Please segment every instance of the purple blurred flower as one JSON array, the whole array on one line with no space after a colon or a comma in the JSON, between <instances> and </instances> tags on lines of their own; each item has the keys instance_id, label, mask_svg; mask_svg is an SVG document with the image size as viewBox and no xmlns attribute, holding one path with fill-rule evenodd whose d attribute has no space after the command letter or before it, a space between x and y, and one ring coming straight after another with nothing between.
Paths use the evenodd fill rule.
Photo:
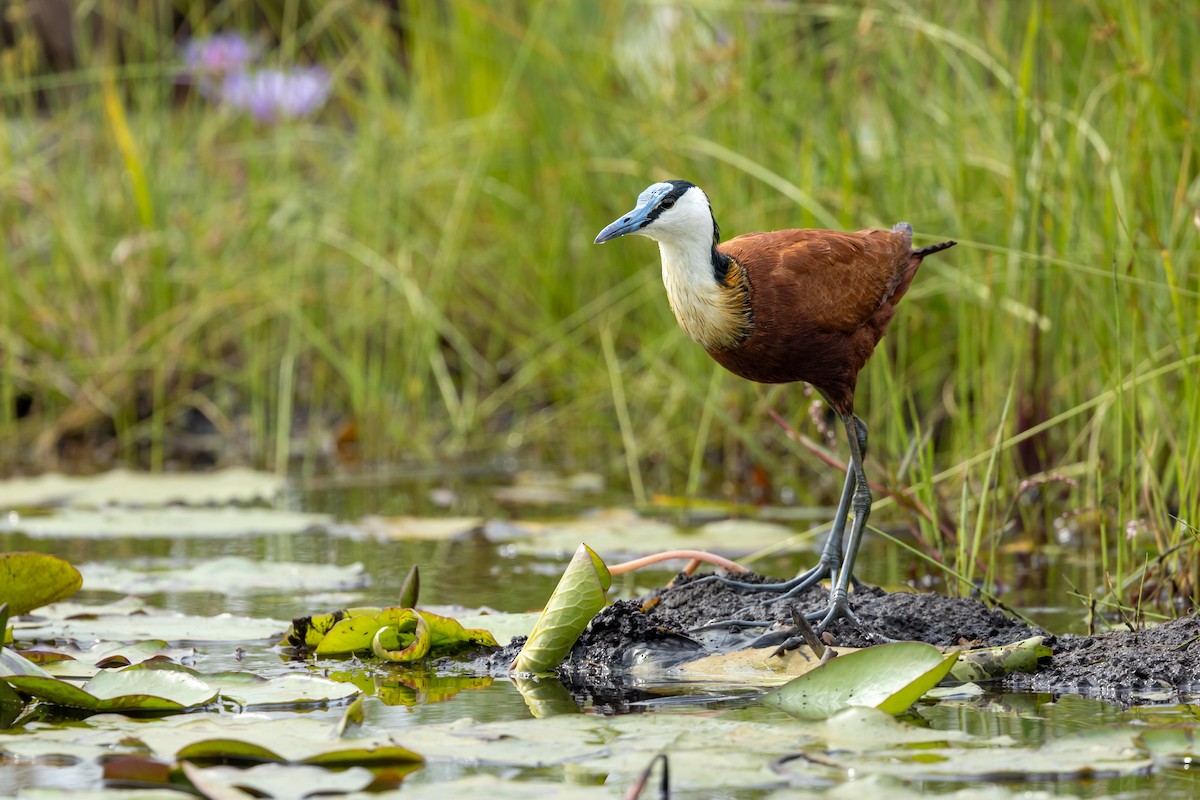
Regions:
<instances>
[{"instance_id":1,"label":"purple blurred flower","mask_svg":"<svg viewBox=\"0 0 1200 800\"><path fill-rule=\"evenodd\" d=\"M222 81L226 76L243 70L260 58L263 49L261 41L249 39L238 33L222 33L208 37L190 40L184 47L183 58L188 68L189 77L195 81L203 94L210 97L215 95Z\"/></svg>"},{"instance_id":2,"label":"purple blurred flower","mask_svg":"<svg viewBox=\"0 0 1200 800\"><path fill-rule=\"evenodd\" d=\"M235 72L227 75L220 88L219 98L230 106L248 111L257 119L265 122L309 116L320 110L328 99L331 87L330 74L320 66L289 70L269 69Z\"/></svg>"}]
</instances>

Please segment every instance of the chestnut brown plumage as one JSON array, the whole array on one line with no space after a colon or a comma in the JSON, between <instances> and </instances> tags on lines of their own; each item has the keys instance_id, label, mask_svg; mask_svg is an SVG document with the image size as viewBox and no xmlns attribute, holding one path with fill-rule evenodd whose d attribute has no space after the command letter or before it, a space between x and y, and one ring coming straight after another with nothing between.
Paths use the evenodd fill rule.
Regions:
<instances>
[{"instance_id":1,"label":"chestnut brown plumage","mask_svg":"<svg viewBox=\"0 0 1200 800\"><path fill-rule=\"evenodd\" d=\"M743 378L764 383L807 382L821 393L846 426L851 458L839 505L819 564L790 582L769 586L787 598L828 577L833 582L828 610L811 615L821 629L842 615L854 619L847 599L854 562L872 502L862 463L867 437L865 424L853 413L857 377L885 331L924 257L955 245L949 241L914 250L911 227L902 222L890 230L869 230L850 233L822 230L790 230L743 234L723 243L706 194L693 184L679 180L653 184L640 195L635 209L607 227L595 238L598 244L632 232L659 241L664 283L679 325L721 365ZM855 516L847 539L844 531L851 510Z\"/></svg>"}]
</instances>

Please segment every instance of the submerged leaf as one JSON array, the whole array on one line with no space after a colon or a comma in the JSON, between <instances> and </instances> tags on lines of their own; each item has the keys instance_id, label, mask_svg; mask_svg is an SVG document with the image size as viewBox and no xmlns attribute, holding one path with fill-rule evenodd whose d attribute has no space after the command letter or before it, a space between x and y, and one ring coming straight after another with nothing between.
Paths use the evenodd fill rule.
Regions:
<instances>
[{"instance_id":1,"label":"submerged leaf","mask_svg":"<svg viewBox=\"0 0 1200 800\"><path fill-rule=\"evenodd\" d=\"M0 603L8 603L10 615L19 616L39 607L67 598L79 590L82 585L82 578L78 570L65 560L49 554L32 552L0 553Z\"/></svg>"},{"instance_id":2,"label":"submerged leaf","mask_svg":"<svg viewBox=\"0 0 1200 800\"><path fill-rule=\"evenodd\" d=\"M808 719L823 719L851 706L876 707L893 714L901 713L945 676L957 658L957 651L947 656L931 645L914 642L898 642L867 648L840 656L764 695L763 702L798 717Z\"/></svg>"},{"instance_id":3,"label":"submerged leaf","mask_svg":"<svg viewBox=\"0 0 1200 800\"><path fill-rule=\"evenodd\" d=\"M612 582L607 567L597 554L585 544L580 544L523 648L512 666L512 670L519 673L542 673L554 670L565 657L591 620L605 605L607 591Z\"/></svg>"}]
</instances>

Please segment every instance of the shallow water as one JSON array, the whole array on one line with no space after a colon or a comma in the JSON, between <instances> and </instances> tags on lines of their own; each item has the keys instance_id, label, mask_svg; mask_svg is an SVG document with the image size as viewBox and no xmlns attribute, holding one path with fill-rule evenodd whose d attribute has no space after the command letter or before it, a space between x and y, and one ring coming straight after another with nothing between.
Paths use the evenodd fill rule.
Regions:
<instances>
[{"instance_id":1,"label":"shallow water","mask_svg":"<svg viewBox=\"0 0 1200 800\"><path fill-rule=\"evenodd\" d=\"M312 596L291 592L163 592L144 597L150 605L201 615L225 613L286 619L338 607L385 604L395 596L410 565L421 565L421 605L486 606L505 611L539 609L553 588L566 559L519 556L478 536L456 541L386 541L315 531L300 534L211 539L37 539L18 534L0 534L0 551L31 550L55 553L76 563L117 562L126 567L167 563L184 564L219 556L237 555L267 561L365 565L372 582L368 590ZM1019 745L1038 746L1068 733L1111 725L1145 725L1198 720L1191 707L1163 706L1126 710L1084 698L1009 694L921 706L909 720L937 729L966 732L978 736L1008 736ZM421 702L402 689L413 673L394 665L370 670L379 701L369 705L366 731L389 731L406 743L405 729L413 729L414 749L420 750L418 726L469 718L481 722L529 719L530 708L506 678L481 679L438 702ZM286 504L295 509L331 513L349 522L368 514L480 514L490 518L560 516L579 511L575 508L515 509L497 504L480 485L477 492L459 490L451 510L430 503L428 485L326 489L293 495ZM1054 632L1082 631L1086 625L1081 604L1070 596L1070 587L1096 586L1098 565L1062 550L1050 553L1035 573L1010 564L1004 601ZM755 691L693 685L655 686L626 707L631 713L660 714L722 713L753 720L785 719L757 703ZM1182 766L1145 776L1023 783L1011 788L1088 797L1179 798L1200 796L1200 771ZM98 766L92 762L57 764L8 763L0 772L0 796L28 788L93 789L103 785ZM271 676L295 668L273 650L259 647L240 654L230 645L202 646L195 667L207 672L240 669ZM889 586L905 585L914 575L907 555L872 535L859 558L859 576L866 582ZM405 786L439 782L489 769L441 762L429 764L405 780ZM813 557L809 553L776 557L754 564L760 572L791 575ZM615 595L629 595L664 582L672 573L662 570L638 572L636 581L614 587ZM491 769L496 773L535 780L560 781L559 769ZM941 793L979 784L941 781L910 784L917 791ZM767 797L766 789L731 790L702 795L735 798ZM114 599L116 595L86 591L75 599L92 603ZM340 707L309 712L311 716L336 721ZM346 669L345 661L319 665L328 669ZM591 698L575 698L590 708Z\"/></svg>"}]
</instances>

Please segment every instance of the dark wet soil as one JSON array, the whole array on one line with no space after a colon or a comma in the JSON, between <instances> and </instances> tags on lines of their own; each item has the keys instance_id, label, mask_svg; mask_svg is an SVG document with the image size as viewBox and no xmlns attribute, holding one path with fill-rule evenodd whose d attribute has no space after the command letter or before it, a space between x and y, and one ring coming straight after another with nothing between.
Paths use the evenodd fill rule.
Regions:
<instances>
[{"instance_id":1,"label":"dark wet soil","mask_svg":"<svg viewBox=\"0 0 1200 800\"><path fill-rule=\"evenodd\" d=\"M1200 618L1193 614L1153 628L1137 631L1118 631L1092 636L1053 636L1000 609L971 598L952 598L934 594L892 593L862 585L851 594L851 606L861 625L840 619L829 627L827 637L838 646L862 647L890 639L922 641L938 646L986 647L1007 644L1041 634L1054 653L1033 673L1008 675L1000 687L1008 690L1081 694L1115 699L1200 694ZM788 635L793 608L802 613L826 608L828 591L816 586L796 598L780 600L779 593L730 587L710 578L679 577L673 585L634 601L618 601L599 613L577 643L560 671L567 686L608 684L632 666L649 659L668 665L719 650L778 644ZM497 664L515 656L519 643L493 655ZM751 575L746 581L757 584L771 579Z\"/></svg>"}]
</instances>

